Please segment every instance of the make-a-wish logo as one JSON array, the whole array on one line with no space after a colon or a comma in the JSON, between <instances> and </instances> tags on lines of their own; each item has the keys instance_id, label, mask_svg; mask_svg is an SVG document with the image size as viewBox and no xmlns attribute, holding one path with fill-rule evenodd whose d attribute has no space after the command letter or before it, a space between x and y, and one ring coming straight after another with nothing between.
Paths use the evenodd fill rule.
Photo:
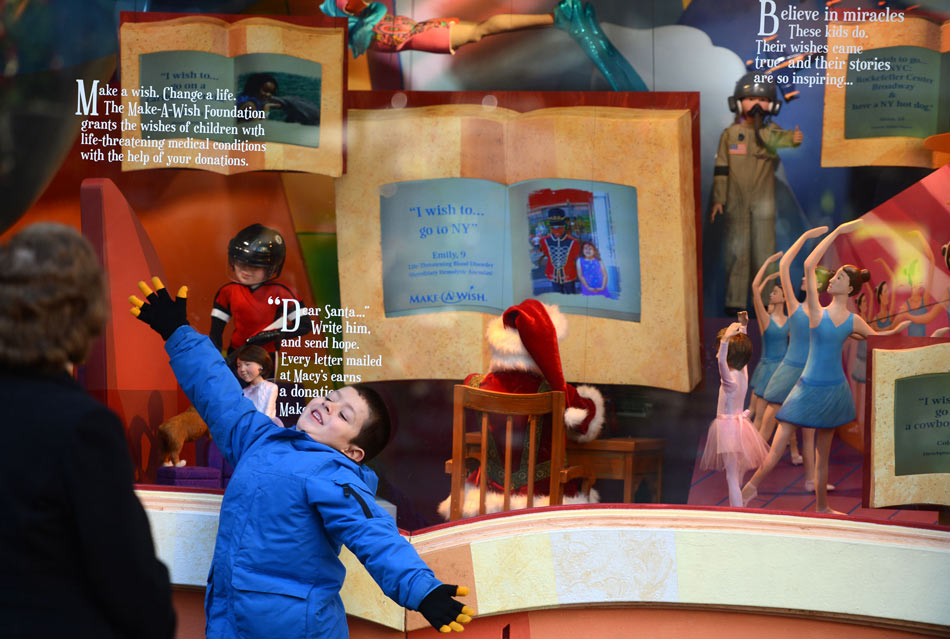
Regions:
<instances>
[{"instance_id":1,"label":"make-a-wish logo","mask_svg":"<svg viewBox=\"0 0 950 639\"><path fill-rule=\"evenodd\" d=\"M458 291L446 290L441 293L440 299L443 304L456 304L464 302L487 302L485 294L480 292L475 292L475 286L470 286L468 291Z\"/></svg>"}]
</instances>

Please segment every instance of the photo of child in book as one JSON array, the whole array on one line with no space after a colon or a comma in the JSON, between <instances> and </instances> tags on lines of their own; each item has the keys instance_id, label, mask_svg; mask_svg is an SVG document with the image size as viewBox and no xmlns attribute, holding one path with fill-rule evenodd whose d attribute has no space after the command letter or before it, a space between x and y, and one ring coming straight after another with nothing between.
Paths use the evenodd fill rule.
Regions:
<instances>
[{"instance_id":1,"label":"photo of child in book","mask_svg":"<svg viewBox=\"0 0 950 639\"><path fill-rule=\"evenodd\" d=\"M577 294L578 260L581 254L581 243L577 238L570 234L567 228L568 221L564 210L560 208L550 208L546 213L546 224L551 231L540 239L541 256L538 262L539 266L544 266L544 273L551 286L550 291L565 294Z\"/></svg>"},{"instance_id":2,"label":"photo of child in book","mask_svg":"<svg viewBox=\"0 0 950 639\"><path fill-rule=\"evenodd\" d=\"M592 242L586 241L582 244L581 252L582 256L577 259L577 270L581 285L581 293L588 296L597 295L610 296L608 289L608 276L607 271L602 262L597 248Z\"/></svg>"},{"instance_id":3,"label":"photo of child in book","mask_svg":"<svg viewBox=\"0 0 950 639\"><path fill-rule=\"evenodd\" d=\"M178 383L208 425L215 441L235 469L224 495L206 599L206 630L208 636L345 638L349 632L340 593L346 571L338 556L343 544L359 559L385 594L401 605L420 612L433 627L443 632L462 631L475 612L454 598L468 594L468 588L442 584L399 532L393 519L375 503L376 475L364 464L385 448L390 436L390 417L383 399L368 386L346 386L309 401L294 428L281 428L253 407L212 342L187 324L186 287L182 286L173 300L158 278L152 278L152 287L140 281L139 286L147 301L131 296L131 313L161 335Z\"/></svg>"},{"instance_id":4,"label":"photo of child in book","mask_svg":"<svg viewBox=\"0 0 950 639\"><path fill-rule=\"evenodd\" d=\"M209 337L217 349L222 350L224 329L233 319L234 327L227 349L229 355L246 343L261 346L270 353L276 352L280 340L294 337L312 331L312 324L306 317L297 318L295 312L284 317L284 305L270 303L274 298L300 300L295 292L276 279L280 275L286 256L286 246L282 234L260 224L253 224L238 232L228 243L228 264L232 281L221 287L216 294L212 311ZM284 326L297 328L292 331L281 331Z\"/></svg>"},{"instance_id":5,"label":"photo of child in book","mask_svg":"<svg viewBox=\"0 0 950 639\"><path fill-rule=\"evenodd\" d=\"M737 82L733 95L728 98L729 109L736 114L735 122L722 132L715 162L710 223L715 222L718 215L724 216L726 288L725 307L728 316L745 308L753 270L775 252L775 171L779 160L777 149L801 146L803 135L796 125L795 131L787 131L770 122L770 118L778 114L781 107L774 82L764 82L753 73L747 73Z\"/></svg>"},{"instance_id":6,"label":"photo of child in book","mask_svg":"<svg viewBox=\"0 0 950 639\"><path fill-rule=\"evenodd\" d=\"M236 105L238 109L249 113L253 111L264 111L267 115L267 119L278 120L288 123L297 123L310 126L320 124L320 98L318 90L315 101L298 95L278 95L280 89L277 78L271 73L253 73L246 77L242 91L236 98ZM285 74L289 79L297 79L299 83L312 83L315 79Z\"/></svg>"}]
</instances>

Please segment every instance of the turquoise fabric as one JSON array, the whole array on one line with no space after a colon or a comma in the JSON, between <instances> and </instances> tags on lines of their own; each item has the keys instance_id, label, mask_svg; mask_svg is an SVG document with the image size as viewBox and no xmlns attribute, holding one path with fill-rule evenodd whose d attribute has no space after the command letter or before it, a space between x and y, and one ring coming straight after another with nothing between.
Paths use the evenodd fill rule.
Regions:
<instances>
[{"instance_id":1,"label":"turquoise fabric","mask_svg":"<svg viewBox=\"0 0 950 639\"><path fill-rule=\"evenodd\" d=\"M850 314L842 324L836 327L824 309L820 323L810 330L811 346L806 364L801 376L776 415L778 421L814 428L832 428L848 423L856 418L855 406L845 375L842 362L842 350L844 342L853 331L854 314Z\"/></svg>"},{"instance_id":2,"label":"turquoise fabric","mask_svg":"<svg viewBox=\"0 0 950 639\"><path fill-rule=\"evenodd\" d=\"M319 9L326 15L331 17L348 19L348 35L349 45L354 58L358 57L370 47L374 33L373 29L387 14L386 6L379 2L373 2L358 16L350 15L338 8L334 0L325 0Z\"/></svg>"},{"instance_id":3,"label":"turquoise fabric","mask_svg":"<svg viewBox=\"0 0 950 639\"><path fill-rule=\"evenodd\" d=\"M750 385L755 395L762 397L771 378L786 353L788 345L788 337L790 326L788 319L780 327L770 315L768 326L762 336L763 351L762 356L754 372Z\"/></svg>"}]
</instances>

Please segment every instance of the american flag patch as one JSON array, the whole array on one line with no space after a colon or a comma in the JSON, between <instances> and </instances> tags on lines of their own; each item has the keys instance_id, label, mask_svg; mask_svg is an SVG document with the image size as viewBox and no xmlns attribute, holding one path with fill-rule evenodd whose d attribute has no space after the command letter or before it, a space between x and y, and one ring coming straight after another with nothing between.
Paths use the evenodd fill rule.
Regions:
<instances>
[{"instance_id":1,"label":"american flag patch","mask_svg":"<svg viewBox=\"0 0 950 639\"><path fill-rule=\"evenodd\" d=\"M743 141L739 143L729 145L729 154L741 154L743 155L747 153L746 145Z\"/></svg>"}]
</instances>

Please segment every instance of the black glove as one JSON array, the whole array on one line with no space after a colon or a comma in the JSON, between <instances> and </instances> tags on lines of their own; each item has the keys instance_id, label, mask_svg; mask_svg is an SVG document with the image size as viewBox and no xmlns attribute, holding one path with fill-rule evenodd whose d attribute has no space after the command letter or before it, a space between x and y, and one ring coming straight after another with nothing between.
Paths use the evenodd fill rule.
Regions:
<instances>
[{"instance_id":1,"label":"black glove","mask_svg":"<svg viewBox=\"0 0 950 639\"><path fill-rule=\"evenodd\" d=\"M252 336L246 339L245 344L248 345L255 345L260 346L283 339L288 337L288 335L279 329L272 329L274 330L263 331Z\"/></svg>"},{"instance_id":2,"label":"black glove","mask_svg":"<svg viewBox=\"0 0 950 639\"><path fill-rule=\"evenodd\" d=\"M162 339L166 341L178 327L188 325L186 305L187 295L187 286L183 286L179 289L176 299L172 300L161 281L158 277L152 277L152 284L157 290L153 291L143 280L138 283L139 288L146 297L147 303L134 296L130 296L129 300L133 305L131 313L161 335Z\"/></svg>"},{"instance_id":3,"label":"black glove","mask_svg":"<svg viewBox=\"0 0 950 639\"><path fill-rule=\"evenodd\" d=\"M475 611L453 598L457 596L466 596L469 592L468 588L442 584L431 591L420 603L418 610L432 626L441 632L446 633L453 631L460 632L464 630L463 624L469 623Z\"/></svg>"}]
</instances>

